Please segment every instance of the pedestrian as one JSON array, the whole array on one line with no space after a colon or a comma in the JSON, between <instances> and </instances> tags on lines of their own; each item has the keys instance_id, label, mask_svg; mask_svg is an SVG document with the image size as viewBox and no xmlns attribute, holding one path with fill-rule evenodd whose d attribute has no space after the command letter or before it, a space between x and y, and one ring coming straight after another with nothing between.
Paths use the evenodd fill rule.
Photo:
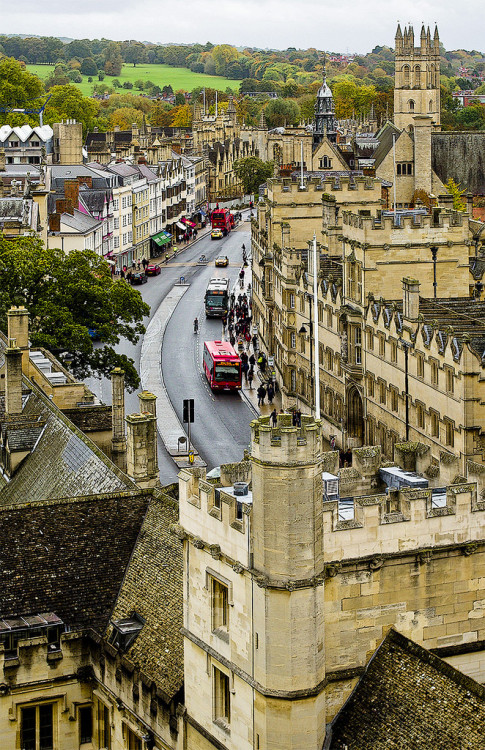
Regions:
<instances>
[{"instance_id":1,"label":"pedestrian","mask_svg":"<svg viewBox=\"0 0 485 750\"><path fill-rule=\"evenodd\" d=\"M276 408L274 408L270 415L271 420L273 428L277 426L277 413Z\"/></svg>"},{"instance_id":2,"label":"pedestrian","mask_svg":"<svg viewBox=\"0 0 485 750\"><path fill-rule=\"evenodd\" d=\"M263 374L264 375L266 368L267 361L265 356L263 352L258 360L258 362L260 367L260 369ZM261 361L260 363L259 361L260 359Z\"/></svg>"},{"instance_id":3,"label":"pedestrian","mask_svg":"<svg viewBox=\"0 0 485 750\"><path fill-rule=\"evenodd\" d=\"M268 401L272 406L274 395L274 388L272 384L273 383L269 383L267 389L267 393Z\"/></svg>"},{"instance_id":4,"label":"pedestrian","mask_svg":"<svg viewBox=\"0 0 485 750\"><path fill-rule=\"evenodd\" d=\"M332 451L335 450L336 441L336 437L335 435L331 435L330 438L330 448Z\"/></svg>"},{"instance_id":5,"label":"pedestrian","mask_svg":"<svg viewBox=\"0 0 485 750\"><path fill-rule=\"evenodd\" d=\"M120 276L121 274L121 278L125 278L125 273L124 269L121 269Z\"/></svg>"},{"instance_id":6,"label":"pedestrian","mask_svg":"<svg viewBox=\"0 0 485 750\"><path fill-rule=\"evenodd\" d=\"M242 362L242 371L244 375L245 379L245 382L248 383L248 374L249 366L247 360Z\"/></svg>"},{"instance_id":7,"label":"pedestrian","mask_svg":"<svg viewBox=\"0 0 485 750\"><path fill-rule=\"evenodd\" d=\"M144 257L142 260L143 269L146 271L147 265L148 267L148 262L146 258Z\"/></svg>"},{"instance_id":8,"label":"pedestrian","mask_svg":"<svg viewBox=\"0 0 485 750\"><path fill-rule=\"evenodd\" d=\"M236 342L236 341L235 337L233 333L231 333L230 338L230 343L232 347L234 347Z\"/></svg>"},{"instance_id":9,"label":"pedestrian","mask_svg":"<svg viewBox=\"0 0 485 750\"><path fill-rule=\"evenodd\" d=\"M253 368L255 367L256 361L254 354L253 352L249 357L248 361L249 361L250 366Z\"/></svg>"},{"instance_id":10,"label":"pedestrian","mask_svg":"<svg viewBox=\"0 0 485 750\"><path fill-rule=\"evenodd\" d=\"M248 356L246 352L244 350L241 355L241 361L244 363L248 363Z\"/></svg>"},{"instance_id":11,"label":"pedestrian","mask_svg":"<svg viewBox=\"0 0 485 750\"><path fill-rule=\"evenodd\" d=\"M299 428L301 428L301 411L299 408L296 413L296 426Z\"/></svg>"},{"instance_id":12,"label":"pedestrian","mask_svg":"<svg viewBox=\"0 0 485 750\"><path fill-rule=\"evenodd\" d=\"M248 371L247 379L249 384L249 389L252 389L252 384L254 376L254 368L252 367L250 367Z\"/></svg>"},{"instance_id":13,"label":"pedestrian","mask_svg":"<svg viewBox=\"0 0 485 750\"><path fill-rule=\"evenodd\" d=\"M258 338L256 334L254 334L252 338L253 351L256 352L258 348Z\"/></svg>"},{"instance_id":14,"label":"pedestrian","mask_svg":"<svg viewBox=\"0 0 485 750\"><path fill-rule=\"evenodd\" d=\"M266 395L266 391L264 385L262 384L258 387L257 391L258 399L258 406L263 406L264 404L264 400Z\"/></svg>"}]
</instances>

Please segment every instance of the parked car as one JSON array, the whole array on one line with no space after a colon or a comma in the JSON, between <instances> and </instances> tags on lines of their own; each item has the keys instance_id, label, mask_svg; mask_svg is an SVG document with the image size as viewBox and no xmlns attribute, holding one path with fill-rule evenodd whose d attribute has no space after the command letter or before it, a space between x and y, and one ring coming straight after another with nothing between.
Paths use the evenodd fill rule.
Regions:
<instances>
[{"instance_id":1,"label":"parked car","mask_svg":"<svg viewBox=\"0 0 485 750\"><path fill-rule=\"evenodd\" d=\"M220 229L216 228L211 231L211 240L224 238L223 237L223 231Z\"/></svg>"},{"instance_id":2,"label":"parked car","mask_svg":"<svg viewBox=\"0 0 485 750\"><path fill-rule=\"evenodd\" d=\"M221 256L223 255L219 256L215 259L215 266L218 267L224 267L228 266L229 262L229 260L227 256Z\"/></svg>"},{"instance_id":3,"label":"parked car","mask_svg":"<svg viewBox=\"0 0 485 750\"><path fill-rule=\"evenodd\" d=\"M145 273L146 272L141 271L139 272L133 273L130 280L132 285L140 285L148 282L148 278Z\"/></svg>"},{"instance_id":4,"label":"parked car","mask_svg":"<svg viewBox=\"0 0 485 750\"><path fill-rule=\"evenodd\" d=\"M145 272L147 276L152 275L159 275L161 272L161 267L155 264L149 264L146 268L146 272Z\"/></svg>"}]
</instances>

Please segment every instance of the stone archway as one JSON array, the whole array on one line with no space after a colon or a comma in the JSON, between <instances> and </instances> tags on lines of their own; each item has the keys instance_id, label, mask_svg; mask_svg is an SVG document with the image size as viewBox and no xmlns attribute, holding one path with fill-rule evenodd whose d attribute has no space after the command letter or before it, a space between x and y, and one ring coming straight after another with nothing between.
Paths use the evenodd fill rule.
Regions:
<instances>
[{"instance_id":1,"label":"stone archway","mask_svg":"<svg viewBox=\"0 0 485 750\"><path fill-rule=\"evenodd\" d=\"M365 432L364 428L363 405L361 393L355 385L351 385L347 392L347 443L349 448L362 446L364 441L364 436Z\"/></svg>"}]
</instances>

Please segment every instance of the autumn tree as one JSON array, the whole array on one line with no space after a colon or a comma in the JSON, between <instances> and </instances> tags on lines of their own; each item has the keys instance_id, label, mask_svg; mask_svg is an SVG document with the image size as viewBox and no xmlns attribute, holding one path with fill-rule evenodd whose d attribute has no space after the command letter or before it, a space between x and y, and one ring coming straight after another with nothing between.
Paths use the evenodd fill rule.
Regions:
<instances>
[{"instance_id":1,"label":"autumn tree","mask_svg":"<svg viewBox=\"0 0 485 750\"><path fill-rule=\"evenodd\" d=\"M105 61L104 70L107 75L114 76L119 76L121 73L123 62L121 51L120 44L115 42L110 42L107 46L104 53Z\"/></svg>"},{"instance_id":2,"label":"autumn tree","mask_svg":"<svg viewBox=\"0 0 485 750\"><path fill-rule=\"evenodd\" d=\"M242 185L244 194L252 195L257 193L261 184L274 175L274 162L270 161L266 162L254 156L238 159L234 163L234 169L235 173Z\"/></svg>"},{"instance_id":3,"label":"autumn tree","mask_svg":"<svg viewBox=\"0 0 485 750\"><path fill-rule=\"evenodd\" d=\"M124 280L113 280L110 267L103 258L90 251L74 251L68 254L58 249L47 249L39 238L23 237L10 241L0 235L0 327L5 333L7 329L7 311L11 306L24 305L30 313L30 339L34 347L43 347L55 353L69 352L73 359L69 366L75 376L81 378L94 374L108 376L113 367L118 366L124 368L127 385L131 390L139 386L139 377L132 359L118 353L115 348L123 337L135 345L144 332L143 317L149 315L150 309L139 293ZM103 344L100 348L94 346L88 329L95 329Z\"/></svg>"},{"instance_id":4,"label":"autumn tree","mask_svg":"<svg viewBox=\"0 0 485 750\"><path fill-rule=\"evenodd\" d=\"M31 107L34 101L38 99L40 107L40 98L44 92L44 87L41 80L36 76L23 69L21 63L11 58L6 57L0 60L0 107L17 108L25 107L27 104ZM0 113L0 124L4 124L19 125L25 123L27 117L23 114L5 113Z\"/></svg>"}]
</instances>

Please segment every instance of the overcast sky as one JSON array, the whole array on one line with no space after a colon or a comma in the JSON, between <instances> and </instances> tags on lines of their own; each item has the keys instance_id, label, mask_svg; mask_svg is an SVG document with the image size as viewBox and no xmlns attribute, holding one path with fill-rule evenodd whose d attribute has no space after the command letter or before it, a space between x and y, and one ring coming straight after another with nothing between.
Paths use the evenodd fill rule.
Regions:
<instances>
[{"instance_id":1,"label":"overcast sky","mask_svg":"<svg viewBox=\"0 0 485 750\"><path fill-rule=\"evenodd\" d=\"M442 42L446 49L476 49L484 51L483 23L485 15L485 0L406 0L323 0L147 0L135 2L129 0L84 0L78 3L61 0L24 0L20 3L6 3L2 15L2 33L29 33L77 38L137 39L142 41L187 43L196 42L230 43L239 46L252 46L284 49L290 46L305 48L314 47L331 51L367 52L377 45L394 46L394 37L398 19L402 25L411 21L418 32L423 21L432 28L437 21Z\"/></svg>"}]
</instances>

